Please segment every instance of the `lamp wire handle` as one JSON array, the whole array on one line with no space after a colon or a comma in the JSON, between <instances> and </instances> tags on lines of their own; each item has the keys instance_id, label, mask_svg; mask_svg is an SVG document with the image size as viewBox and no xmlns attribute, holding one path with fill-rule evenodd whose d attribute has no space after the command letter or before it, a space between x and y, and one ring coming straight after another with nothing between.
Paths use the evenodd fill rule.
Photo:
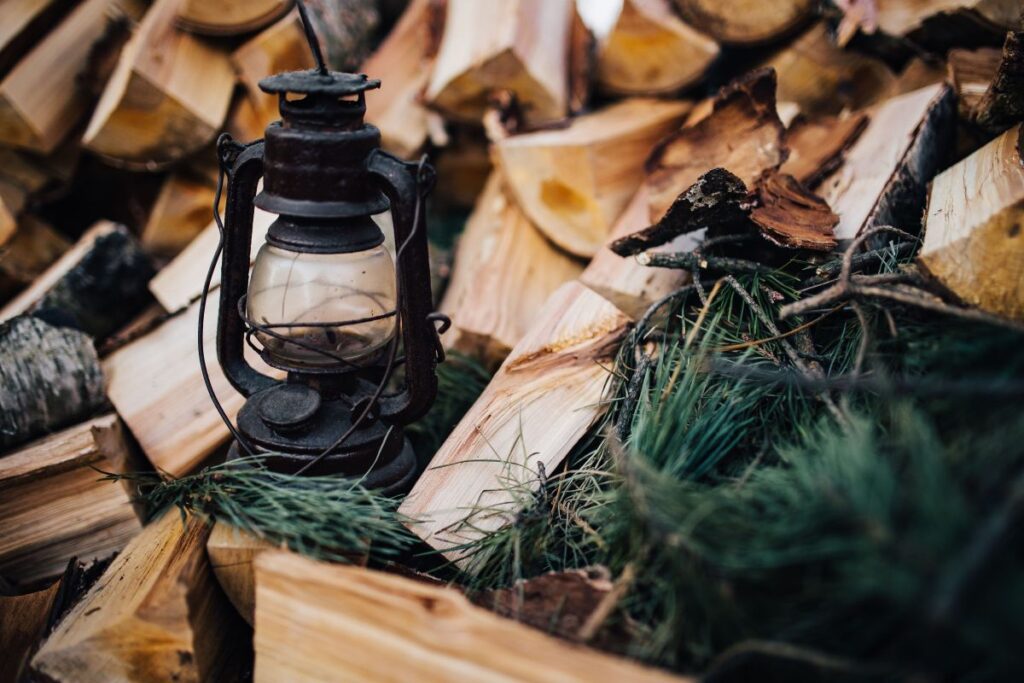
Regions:
<instances>
[{"instance_id":1,"label":"lamp wire handle","mask_svg":"<svg viewBox=\"0 0 1024 683\"><path fill-rule=\"evenodd\" d=\"M319 74L324 75L328 75L328 69L324 58L321 44L309 17L308 11L303 0L295 0L298 10L305 35L316 64Z\"/></svg>"}]
</instances>

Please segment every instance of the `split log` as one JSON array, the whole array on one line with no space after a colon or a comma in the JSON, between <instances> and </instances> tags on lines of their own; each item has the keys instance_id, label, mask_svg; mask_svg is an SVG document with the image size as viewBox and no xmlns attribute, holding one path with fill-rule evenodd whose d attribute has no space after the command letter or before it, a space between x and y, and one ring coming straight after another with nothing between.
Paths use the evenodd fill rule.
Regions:
<instances>
[{"instance_id":1,"label":"split log","mask_svg":"<svg viewBox=\"0 0 1024 683\"><path fill-rule=\"evenodd\" d=\"M115 71L98 103L83 138L86 147L113 164L139 170L153 170L167 165L197 151L212 141L224 122L235 81L227 51L176 29L175 22L179 0L156 0L122 52Z\"/></svg>"},{"instance_id":2,"label":"split log","mask_svg":"<svg viewBox=\"0 0 1024 683\"><path fill-rule=\"evenodd\" d=\"M768 2L757 0L673 0L683 19L693 27L707 34L720 43L735 45L755 45L771 42L789 34L811 16L815 3L811 0L775 0Z\"/></svg>"},{"instance_id":3,"label":"split log","mask_svg":"<svg viewBox=\"0 0 1024 683\"><path fill-rule=\"evenodd\" d=\"M157 273L149 283L150 291L167 312L173 313L185 308L200 297L210 263L216 250L219 239L219 231L215 222L210 222L205 229L182 250L175 259ZM256 208L254 215L250 259L250 263L255 257L260 247L264 244L266 232L277 216ZM220 281L220 264L218 261L211 284L216 287Z\"/></svg>"},{"instance_id":4,"label":"split log","mask_svg":"<svg viewBox=\"0 0 1024 683\"><path fill-rule=\"evenodd\" d=\"M785 141L790 154L781 167L781 172L791 175L810 189L817 187L825 177L841 166L847 151L863 132L868 123L868 116L862 112L842 118L830 117L811 119L800 117L790 125L786 132Z\"/></svg>"},{"instance_id":5,"label":"split log","mask_svg":"<svg viewBox=\"0 0 1024 683\"><path fill-rule=\"evenodd\" d=\"M665 102L647 99L629 99L594 113L578 117L567 128L508 137L496 144L497 160L521 209L548 238L571 253L583 257L592 257L606 240L612 226L641 182L644 162L654 145L672 131L678 129L690 107L687 102Z\"/></svg>"},{"instance_id":6,"label":"split log","mask_svg":"<svg viewBox=\"0 0 1024 683\"><path fill-rule=\"evenodd\" d=\"M439 309L451 317L453 327L443 337L445 345L476 357L490 367L498 366L528 329L546 300L561 285L577 277L583 271L583 265L554 247L527 218L507 191L500 170L491 175L459 240L452 278Z\"/></svg>"},{"instance_id":7,"label":"split log","mask_svg":"<svg viewBox=\"0 0 1024 683\"><path fill-rule=\"evenodd\" d=\"M174 257L193 241L210 223L216 183L205 174L186 168L174 171L164 182L141 233L140 241L143 248L150 255L166 258Z\"/></svg>"},{"instance_id":8,"label":"split log","mask_svg":"<svg viewBox=\"0 0 1024 683\"><path fill-rule=\"evenodd\" d=\"M65 238L54 230L50 225L29 214L20 218L16 231L0 249L0 300L6 300L31 283L38 277L71 246Z\"/></svg>"},{"instance_id":9,"label":"split log","mask_svg":"<svg viewBox=\"0 0 1024 683\"><path fill-rule=\"evenodd\" d=\"M0 75L8 72L30 47L40 40L69 10L75 4L74 0L8 0L0 4Z\"/></svg>"},{"instance_id":10,"label":"split log","mask_svg":"<svg viewBox=\"0 0 1024 683\"><path fill-rule=\"evenodd\" d=\"M57 27L31 49L0 81L0 143L48 153L57 147L87 112L91 97L78 86L77 81L95 44L102 39L110 21L109 15L120 6L119 0L85 0L64 18Z\"/></svg>"},{"instance_id":11,"label":"split log","mask_svg":"<svg viewBox=\"0 0 1024 683\"><path fill-rule=\"evenodd\" d=\"M0 324L0 442L0 452L28 441L44 433L65 427L98 412L106 403L103 387L103 376L92 341L87 335L77 330L54 326L32 316L19 316Z\"/></svg>"},{"instance_id":12,"label":"split log","mask_svg":"<svg viewBox=\"0 0 1024 683\"><path fill-rule=\"evenodd\" d=\"M453 589L367 569L318 562L288 553L264 553L257 561L256 661L255 678L257 682L336 680L341 670L350 681L415 680L434 682L460 680L494 683L501 681L574 681L623 680L643 682L688 680L562 641L473 605Z\"/></svg>"},{"instance_id":13,"label":"split log","mask_svg":"<svg viewBox=\"0 0 1024 683\"><path fill-rule=\"evenodd\" d=\"M598 84L603 91L615 95L658 95L678 92L700 81L719 54L718 46L714 41L682 22L674 13L666 0L624 0L620 15L600 48L597 65Z\"/></svg>"},{"instance_id":14,"label":"split log","mask_svg":"<svg viewBox=\"0 0 1024 683\"><path fill-rule=\"evenodd\" d=\"M949 79L956 93L958 101L958 114L962 119L970 120L996 74L1002 58L1002 53L999 49L985 47L974 50L958 49L950 50L947 57Z\"/></svg>"},{"instance_id":15,"label":"split log","mask_svg":"<svg viewBox=\"0 0 1024 683\"><path fill-rule=\"evenodd\" d=\"M869 34L878 31L885 35L901 38L938 53L944 53L948 48L959 46L978 47L989 43L996 44L1005 31L1019 26L1021 8L1018 0L876 0L874 12L862 19L852 18L852 23L859 23L863 31Z\"/></svg>"},{"instance_id":16,"label":"split log","mask_svg":"<svg viewBox=\"0 0 1024 683\"><path fill-rule=\"evenodd\" d=\"M373 77L384 77L381 91L368 94L365 120L380 128L383 148L405 159L412 159L424 146L428 139L431 113L421 104L420 99L430 77L444 18L443 8L434 0L412 0L399 21L378 48L362 66L361 71Z\"/></svg>"},{"instance_id":17,"label":"split log","mask_svg":"<svg viewBox=\"0 0 1024 683\"><path fill-rule=\"evenodd\" d=\"M245 95L252 103L256 113L258 128L262 131L271 123L280 119L278 97L263 92L258 88L259 81L275 73L308 69L315 65L297 12L292 12L245 43L231 54L231 60L245 89Z\"/></svg>"},{"instance_id":18,"label":"split log","mask_svg":"<svg viewBox=\"0 0 1024 683\"><path fill-rule=\"evenodd\" d=\"M989 133L997 133L1024 119L1024 31L1008 32L1003 48L1001 59L994 75L984 93L973 109L972 118L977 125Z\"/></svg>"},{"instance_id":19,"label":"split log","mask_svg":"<svg viewBox=\"0 0 1024 683\"><path fill-rule=\"evenodd\" d=\"M865 229L878 225L894 225L913 232L920 226L927 184L941 166L950 147L955 115L955 98L950 87L940 84L892 98L868 111L870 123L846 154L846 162L818 186L819 193L840 219L834 233L838 240L850 240Z\"/></svg>"},{"instance_id":20,"label":"split log","mask_svg":"<svg viewBox=\"0 0 1024 683\"><path fill-rule=\"evenodd\" d=\"M712 168L725 168L740 178L747 187L753 187L760 177L779 168L787 156L784 140L784 127L775 109L776 80L773 70L763 69L752 72L722 89L715 99L712 112L704 119L675 133L664 140L654 149L647 163L650 210L650 222L657 222L681 193L693 186L700 176Z\"/></svg>"},{"instance_id":21,"label":"split log","mask_svg":"<svg viewBox=\"0 0 1024 683\"><path fill-rule=\"evenodd\" d=\"M47 319L57 314L64 316L78 328L97 339L103 339L125 325L151 300L146 286L155 271L135 239L124 226L104 221L87 231L75 245L35 280L32 285L0 310L0 321L29 311Z\"/></svg>"},{"instance_id":22,"label":"split log","mask_svg":"<svg viewBox=\"0 0 1024 683\"><path fill-rule=\"evenodd\" d=\"M1024 176L1024 125L1008 131L973 154L937 176L932 184L927 214L924 241L917 260L927 273L962 301L992 313L1024 321Z\"/></svg>"},{"instance_id":23,"label":"split log","mask_svg":"<svg viewBox=\"0 0 1024 683\"><path fill-rule=\"evenodd\" d=\"M265 551L275 549L273 545L248 532L219 521L214 524L206 545L207 553L211 567L220 586L234 607L247 623L253 626L255 605L255 558Z\"/></svg>"},{"instance_id":24,"label":"split log","mask_svg":"<svg viewBox=\"0 0 1024 683\"><path fill-rule=\"evenodd\" d=\"M121 550L143 527L131 500L137 492L127 483L102 481L100 472L122 473L139 469L126 443L118 417L111 414L88 421L32 443L0 458L0 575L19 584L30 584L59 575L73 556L83 560L99 559Z\"/></svg>"},{"instance_id":25,"label":"split log","mask_svg":"<svg viewBox=\"0 0 1024 683\"><path fill-rule=\"evenodd\" d=\"M194 33L215 36L230 36L252 32L273 23L291 8L293 3L289 0L184 0L179 8L177 21L182 28Z\"/></svg>"},{"instance_id":26,"label":"split log","mask_svg":"<svg viewBox=\"0 0 1024 683\"><path fill-rule=\"evenodd\" d=\"M219 589L209 568L204 549L210 527L194 517L183 518L177 509L170 509L148 526L123 550L93 587L62 620L31 661L32 672L56 683L107 683L111 681L236 681L245 652L246 628Z\"/></svg>"},{"instance_id":27,"label":"split log","mask_svg":"<svg viewBox=\"0 0 1024 683\"><path fill-rule=\"evenodd\" d=\"M0 595L0 650L5 654L0 660L0 683L17 683L22 680L29 658L45 633L61 584L59 579L46 588L22 595Z\"/></svg>"},{"instance_id":28,"label":"split log","mask_svg":"<svg viewBox=\"0 0 1024 683\"><path fill-rule=\"evenodd\" d=\"M818 22L792 43L769 60L766 65L776 70L778 82L777 101L795 103L803 115L811 117L838 114L846 109L859 109L871 104L887 94L895 85L896 77L884 62L870 56L839 48L833 42L824 23Z\"/></svg>"},{"instance_id":29,"label":"split log","mask_svg":"<svg viewBox=\"0 0 1024 683\"><path fill-rule=\"evenodd\" d=\"M211 402L201 375L197 349L198 303L194 303L188 309L166 320L157 328L116 351L103 360L103 371L108 379L107 395L153 466L173 477L179 477L194 469L228 440L229 433ZM245 401L228 382L216 360L216 341L218 296L209 296L204 327L204 348L211 382L227 414L233 419ZM247 362L264 372L276 373L261 362L256 354L247 348Z\"/></svg>"},{"instance_id":30,"label":"split log","mask_svg":"<svg viewBox=\"0 0 1024 683\"><path fill-rule=\"evenodd\" d=\"M426 100L452 118L471 123L479 123L488 106L489 96L496 91L511 91L528 122L533 125L563 119L569 112L570 88L568 68L574 5L570 0L511 0L499 3L480 2L476 0L448 0L444 32L433 71L425 93Z\"/></svg>"},{"instance_id":31,"label":"split log","mask_svg":"<svg viewBox=\"0 0 1024 683\"><path fill-rule=\"evenodd\" d=\"M601 364L611 362L630 321L623 312L583 285L574 282L563 285L548 300L528 333L519 341L476 403L463 417L399 509L409 519L418 521L410 525L415 533L453 560L466 561L455 547L501 527L514 518L526 493L539 487L539 469L552 472L605 409L600 401L608 373Z\"/></svg>"}]
</instances>

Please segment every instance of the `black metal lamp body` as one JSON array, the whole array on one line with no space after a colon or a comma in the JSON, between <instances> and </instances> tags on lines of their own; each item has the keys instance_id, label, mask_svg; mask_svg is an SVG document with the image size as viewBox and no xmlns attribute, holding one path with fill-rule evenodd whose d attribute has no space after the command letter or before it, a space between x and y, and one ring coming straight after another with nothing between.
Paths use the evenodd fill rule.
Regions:
<instances>
[{"instance_id":1,"label":"black metal lamp body","mask_svg":"<svg viewBox=\"0 0 1024 683\"><path fill-rule=\"evenodd\" d=\"M322 69L274 75L260 83L262 90L279 96L282 120L267 127L265 138L240 149L225 140L220 147L229 178L223 248L217 346L219 361L230 383L248 399L239 413L232 458L245 451L265 453L267 466L278 471L344 475L362 479L365 486L396 493L410 486L417 463L401 427L427 412L436 394L436 365L441 355L432 310L426 228L421 204L434 179L430 166L403 162L381 151L379 129L364 123L365 91L380 85L362 75L328 72ZM254 206L278 216L248 274ZM283 381L256 371L242 354L247 343L254 347L266 363L287 373ZM391 209L397 258L384 247L385 236L371 217ZM404 364L404 386L396 394L384 395L384 387L397 364ZM400 340L404 356L396 358Z\"/></svg>"}]
</instances>

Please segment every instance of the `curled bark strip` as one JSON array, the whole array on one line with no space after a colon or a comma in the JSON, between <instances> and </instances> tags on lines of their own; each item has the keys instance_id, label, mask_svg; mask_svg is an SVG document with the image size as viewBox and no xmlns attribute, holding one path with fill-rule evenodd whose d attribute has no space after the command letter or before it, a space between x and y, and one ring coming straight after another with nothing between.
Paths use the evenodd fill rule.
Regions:
<instances>
[{"instance_id":1,"label":"curled bark strip","mask_svg":"<svg viewBox=\"0 0 1024 683\"><path fill-rule=\"evenodd\" d=\"M765 238L778 246L826 252L832 251L836 245L833 229L839 223L839 218L824 200L810 191L791 175L776 173L767 178L759 184L757 190L760 206L751 212L750 218L760 229Z\"/></svg>"}]
</instances>

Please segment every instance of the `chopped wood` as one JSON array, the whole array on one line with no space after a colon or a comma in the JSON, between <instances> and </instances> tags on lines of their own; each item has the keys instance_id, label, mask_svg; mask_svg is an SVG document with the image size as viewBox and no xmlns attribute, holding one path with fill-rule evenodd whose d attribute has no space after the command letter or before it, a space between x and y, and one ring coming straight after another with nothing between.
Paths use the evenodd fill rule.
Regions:
<instances>
[{"instance_id":1,"label":"chopped wood","mask_svg":"<svg viewBox=\"0 0 1024 683\"><path fill-rule=\"evenodd\" d=\"M668 0L624 0L620 15L598 51L597 74L599 87L606 92L615 95L658 95L678 92L700 81L719 54L718 43L681 21L672 10Z\"/></svg>"},{"instance_id":2,"label":"chopped wood","mask_svg":"<svg viewBox=\"0 0 1024 683\"><path fill-rule=\"evenodd\" d=\"M499 3L480 2L476 0L448 0L445 26L433 72L425 93L426 100L453 119L479 124L488 106L488 99L494 91L509 91L513 93L528 122L533 125L560 120L568 114L570 101L569 58L571 30L574 16L574 3L569 0L509 0Z\"/></svg>"},{"instance_id":3,"label":"chopped wood","mask_svg":"<svg viewBox=\"0 0 1024 683\"><path fill-rule=\"evenodd\" d=\"M569 70L568 105L569 113L573 115L578 114L586 108L592 92L597 56L597 39L594 33L583 20L577 4L573 3L572 17L570 31L568 64Z\"/></svg>"},{"instance_id":4,"label":"chopped wood","mask_svg":"<svg viewBox=\"0 0 1024 683\"><path fill-rule=\"evenodd\" d=\"M753 45L767 43L785 36L798 27L812 15L815 4L812 0L775 0L768 2L757 0L673 0L683 19L692 26L722 43L740 45Z\"/></svg>"},{"instance_id":5,"label":"chopped wood","mask_svg":"<svg viewBox=\"0 0 1024 683\"><path fill-rule=\"evenodd\" d=\"M473 208L484 188L493 168L487 141L481 130L466 126L462 126L455 129L448 143L433 162L439 178L443 178L431 196L432 206L442 205L446 207Z\"/></svg>"},{"instance_id":6,"label":"chopped wood","mask_svg":"<svg viewBox=\"0 0 1024 683\"><path fill-rule=\"evenodd\" d=\"M994 48L980 48L975 50L955 49L950 51L947 58L949 77L958 99L958 112L961 118L968 120L972 118L978 105L996 74L1002 58L1002 52Z\"/></svg>"},{"instance_id":7,"label":"chopped wood","mask_svg":"<svg viewBox=\"0 0 1024 683\"><path fill-rule=\"evenodd\" d=\"M464 680L491 683L514 680L527 682L616 680L645 682L689 680L560 640L473 605L456 590L377 571L318 562L290 553L264 553L256 560L256 682L336 680L339 670L351 681L415 680L432 681Z\"/></svg>"},{"instance_id":8,"label":"chopped wood","mask_svg":"<svg viewBox=\"0 0 1024 683\"><path fill-rule=\"evenodd\" d=\"M931 85L943 82L947 79L947 66L944 61L918 56L912 57L899 74L890 96L894 96L907 93Z\"/></svg>"},{"instance_id":9,"label":"chopped wood","mask_svg":"<svg viewBox=\"0 0 1024 683\"><path fill-rule=\"evenodd\" d=\"M740 178L724 169L715 168L700 176L693 185L680 194L658 222L644 229L618 239L611 243L610 249L620 256L630 256L667 243L679 236L699 229L733 225L746 219L747 211L748 188Z\"/></svg>"},{"instance_id":10,"label":"chopped wood","mask_svg":"<svg viewBox=\"0 0 1024 683\"><path fill-rule=\"evenodd\" d=\"M9 71L31 46L43 37L75 4L75 0L7 0L0 4L0 75Z\"/></svg>"},{"instance_id":11,"label":"chopped wood","mask_svg":"<svg viewBox=\"0 0 1024 683\"><path fill-rule=\"evenodd\" d=\"M311 23L321 43L327 63L332 69L347 72L356 71L361 63L369 56L376 41L380 20L377 0L304 0L306 5Z\"/></svg>"},{"instance_id":12,"label":"chopped wood","mask_svg":"<svg viewBox=\"0 0 1024 683\"><path fill-rule=\"evenodd\" d=\"M181 513L173 507L148 526L122 551L88 593L67 614L31 660L32 672L56 683L108 683L112 681L228 681L239 675L246 648L247 629L221 592L211 573L204 549L210 526L191 515L183 520Z\"/></svg>"},{"instance_id":13,"label":"chopped wood","mask_svg":"<svg viewBox=\"0 0 1024 683\"><path fill-rule=\"evenodd\" d=\"M920 225L927 184L939 169L950 148L955 114L955 97L948 85L938 84L893 98L870 109L868 126L847 152L845 163L823 181L816 190L840 218L834 235L839 241L852 239L865 229L879 225L893 225L912 231Z\"/></svg>"},{"instance_id":14,"label":"chopped wood","mask_svg":"<svg viewBox=\"0 0 1024 683\"><path fill-rule=\"evenodd\" d=\"M181 313L166 320L159 327L114 352L103 360L103 371L107 378L107 395L151 463L159 470L173 477L180 477L194 469L228 440L229 433L210 400L201 375L197 346L198 301ZM228 416L233 419L245 400L228 382L217 361L216 340L218 296L214 295L208 299L204 330L204 349L211 382ZM262 372L280 374L264 365L255 353L247 349L247 361Z\"/></svg>"},{"instance_id":15,"label":"chopped wood","mask_svg":"<svg viewBox=\"0 0 1024 683\"><path fill-rule=\"evenodd\" d=\"M101 472L122 473L137 470L138 466L127 445L117 415L110 414L91 420L36 441L0 458L0 573L7 579L23 584L30 584L59 575L73 556L85 560L102 558L121 550L143 527L133 505L134 488L129 484L101 480Z\"/></svg>"},{"instance_id":16,"label":"chopped wood","mask_svg":"<svg viewBox=\"0 0 1024 683\"><path fill-rule=\"evenodd\" d=\"M165 310L172 313L184 309L200 297L210 263L216 250L220 236L216 223L211 221L173 260L153 277L149 284L150 291ZM256 208L254 212L250 262L254 259L259 249L264 243L267 230L277 216L263 211ZM220 278L220 263L217 262L211 286L219 286Z\"/></svg>"},{"instance_id":17,"label":"chopped wood","mask_svg":"<svg viewBox=\"0 0 1024 683\"><path fill-rule=\"evenodd\" d=\"M177 20L179 25L189 31L200 34L216 36L228 36L252 32L273 23L291 8L293 3L289 0L184 0L180 5Z\"/></svg>"},{"instance_id":18,"label":"chopped wood","mask_svg":"<svg viewBox=\"0 0 1024 683\"><path fill-rule=\"evenodd\" d=\"M712 112L704 119L669 136L656 147L647 162L648 177L646 183L649 191L651 223L659 221L680 194L696 183L699 177L713 168L725 168L737 176L749 187L754 186L760 177L775 170L785 161L787 153L784 141L785 129L775 109L776 74L770 69L760 69L747 75L722 89L715 99Z\"/></svg>"},{"instance_id":19,"label":"chopped wood","mask_svg":"<svg viewBox=\"0 0 1024 683\"><path fill-rule=\"evenodd\" d=\"M34 592L18 595L0 595L0 647L5 655L0 660L0 683L17 683L22 680L29 659L45 632L61 585L59 579L47 587Z\"/></svg>"},{"instance_id":20,"label":"chopped wood","mask_svg":"<svg viewBox=\"0 0 1024 683\"><path fill-rule=\"evenodd\" d=\"M446 346L477 357L485 364L493 367L499 365L530 327L547 298L561 285L580 276L583 265L551 244L528 219L507 190L501 172L496 170L491 176L459 240L452 277L439 310L451 317L452 327L442 338Z\"/></svg>"},{"instance_id":21,"label":"chopped wood","mask_svg":"<svg viewBox=\"0 0 1024 683\"><path fill-rule=\"evenodd\" d=\"M214 525L206 544L207 553L211 567L220 586L234 607L249 625L254 625L255 595L255 558L266 550L273 550L275 546L251 533L218 520Z\"/></svg>"},{"instance_id":22,"label":"chopped wood","mask_svg":"<svg viewBox=\"0 0 1024 683\"><path fill-rule=\"evenodd\" d=\"M411 528L430 545L464 565L467 561L455 547L505 525L513 518L526 493L538 489L540 470L552 472L604 410L600 399L609 373L601 365L611 361L630 321L624 313L585 286L572 281L559 288L537 314L536 322L511 352L477 402L463 417L401 506L400 512L413 521Z\"/></svg>"},{"instance_id":23,"label":"chopped wood","mask_svg":"<svg viewBox=\"0 0 1024 683\"><path fill-rule=\"evenodd\" d=\"M688 102L665 102L647 99L629 99L594 113L578 117L566 128L507 137L496 145L497 159L522 210L547 237L570 253L585 257L592 257L606 240L611 228L642 180L644 162L654 144L679 127L690 107Z\"/></svg>"},{"instance_id":24,"label":"chopped wood","mask_svg":"<svg viewBox=\"0 0 1024 683\"><path fill-rule=\"evenodd\" d=\"M85 233L78 242L34 281L32 285L0 310L0 321L31 311L46 317L58 312L78 328L97 339L103 339L125 325L151 300L146 286L155 271L135 238L124 226L103 220Z\"/></svg>"},{"instance_id":25,"label":"chopped wood","mask_svg":"<svg viewBox=\"0 0 1024 683\"><path fill-rule=\"evenodd\" d=\"M1024 127L1018 126L1009 130L967 158L938 175L933 182L929 199L924 238L918 261L928 274L962 301L988 312L1024 321L1024 178Z\"/></svg>"},{"instance_id":26,"label":"chopped wood","mask_svg":"<svg viewBox=\"0 0 1024 683\"><path fill-rule=\"evenodd\" d=\"M87 113L91 98L76 84L94 44L102 38L110 20L109 15L120 6L119 0L85 0L64 18L57 27L31 49L0 81L0 143L47 153L56 148Z\"/></svg>"},{"instance_id":27,"label":"chopped wood","mask_svg":"<svg viewBox=\"0 0 1024 683\"><path fill-rule=\"evenodd\" d=\"M435 0L412 0L397 24L361 68L363 73L384 79L382 89L367 96L365 120L380 128L383 148L405 159L411 159L422 150L428 139L431 113L419 101L429 80L445 13Z\"/></svg>"},{"instance_id":28,"label":"chopped wood","mask_svg":"<svg viewBox=\"0 0 1024 683\"><path fill-rule=\"evenodd\" d=\"M866 113L862 112L844 117L824 117L812 119L800 117L792 123L786 131L785 142L790 155L780 168L781 172L791 175L810 189L817 187L824 178L841 166L847 151L867 127L869 118Z\"/></svg>"},{"instance_id":29,"label":"chopped wood","mask_svg":"<svg viewBox=\"0 0 1024 683\"><path fill-rule=\"evenodd\" d=\"M47 432L65 427L98 412L106 403L103 385L103 376L92 340L79 330L55 326L33 316L22 315L0 324L0 441L0 452L28 441Z\"/></svg>"},{"instance_id":30,"label":"chopped wood","mask_svg":"<svg viewBox=\"0 0 1024 683\"><path fill-rule=\"evenodd\" d=\"M231 54L231 60L249 99L255 110L258 128L262 131L271 123L280 119L278 96L265 93L259 89L259 81L275 73L311 69L315 64L296 10L290 13L249 40Z\"/></svg>"},{"instance_id":31,"label":"chopped wood","mask_svg":"<svg viewBox=\"0 0 1024 683\"><path fill-rule=\"evenodd\" d=\"M71 246L65 238L54 230L50 225L29 214L20 218L16 231L0 248L0 300L6 300L31 283L39 276Z\"/></svg>"},{"instance_id":32,"label":"chopped wood","mask_svg":"<svg viewBox=\"0 0 1024 683\"><path fill-rule=\"evenodd\" d=\"M903 38L937 52L942 52L948 47L968 44L976 46L986 40L998 39L1003 31L1019 26L1021 7L1018 0L876 0L877 9L873 18L875 28L885 34Z\"/></svg>"},{"instance_id":33,"label":"chopped wood","mask_svg":"<svg viewBox=\"0 0 1024 683\"><path fill-rule=\"evenodd\" d=\"M895 85L896 77L884 62L873 57L837 47L832 40L824 23L819 21L768 61L766 65L775 69L778 81L777 98L779 102L795 103L803 115L810 116L836 115L847 109L859 109L872 103L885 96Z\"/></svg>"},{"instance_id":34,"label":"chopped wood","mask_svg":"<svg viewBox=\"0 0 1024 683\"><path fill-rule=\"evenodd\" d=\"M991 133L998 133L1015 123L1024 120L1024 31L1008 32L1002 51L1002 57L995 74L985 92L974 108L973 119L978 126Z\"/></svg>"},{"instance_id":35,"label":"chopped wood","mask_svg":"<svg viewBox=\"0 0 1024 683\"><path fill-rule=\"evenodd\" d=\"M774 244L784 247L829 252L837 246L833 231L840 218L831 211L826 202L811 192L790 174L776 173L761 181L756 189L759 206L750 213L750 218L760 229L761 234Z\"/></svg>"},{"instance_id":36,"label":"chopped wood","mask_svg":"<svg viewBox=\"0 0 1024 683\"><path fill-rule=\"evenodd\" d=\"M7 243L17 230L17 222L15 214L4 200L3 196L0 194L0 247Z\"/></svg>"},{"instance_id":37,"label":"chopped wood","mask_svg":"<svg viewBox=\"0 0 1024 683\"><path fill-rule=\"evenodd\" d=\"M187 167L174 171L164 182L142 230L140 240L142 246L147 253L157 257L168 258L175 256L191 243L210 223L215 192L215 184L205 175Z\"/></svg>"},{"instance_id":38,"label":"chopped wood","mask_svg":"<svg viewBox=\"0 0 1024 683\"><path fill-rule=\"evenodd\" d=\"M156 0L147 12L139 27L123 50L115 71L97 105L83 138L86 147L113 164L141 170L153 170L167 165L197 151L212 141L224 122L235 81L235 76L225 49L194 37L176 28L175 21L179 0Z\"/></svg>"}]
</instances>

